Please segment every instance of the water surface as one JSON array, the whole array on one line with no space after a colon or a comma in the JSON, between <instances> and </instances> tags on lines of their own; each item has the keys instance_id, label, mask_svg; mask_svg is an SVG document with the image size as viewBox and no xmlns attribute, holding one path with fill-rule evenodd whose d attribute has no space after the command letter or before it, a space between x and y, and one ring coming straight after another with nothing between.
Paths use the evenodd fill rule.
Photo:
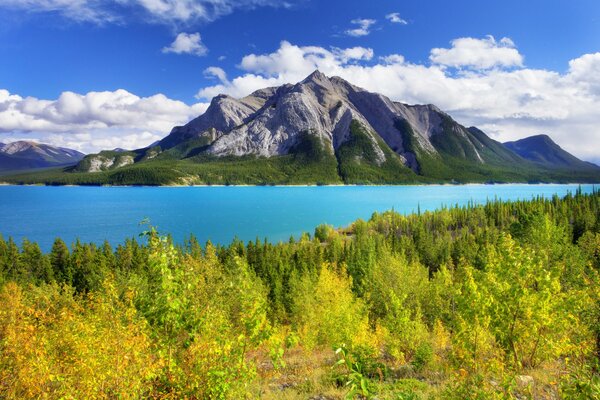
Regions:
<instances>
[{"instance_id":1,"label":"water surface","mask_svg":"<svg viewBox=\"0 0 600 400\"><path fill-rule=\"evenodd\" d=\"M0 186L0 232L6 239L9 235L19 242L24 238L37 242L46 250L50 249L54 239L61 236L68 244L78 238L85 242L100 243L107 239L114 245L123 242L126 238L136 236L144 229L138 224L147 217L162 233L170 233L179 243L193 234L202 242L208 239L216 243L228 244L235 236L245 241L265 237L273 241L288 240L291 235L298 236L303 232L313 232L317 224L326 223L336 226L344 226L359 218L368 219L373 212L394 209L401 213L410 213L418 210L432 210L442 206L463 205L471 201L482 203L496 198L505 200L524 199L540 196L564 195L577 189L579 185L511 185L413 186L336 186L314 187L57 187L35 186ZM592 192L593 185L581 185L583 192Z\"/></svg>"}]
</instances>

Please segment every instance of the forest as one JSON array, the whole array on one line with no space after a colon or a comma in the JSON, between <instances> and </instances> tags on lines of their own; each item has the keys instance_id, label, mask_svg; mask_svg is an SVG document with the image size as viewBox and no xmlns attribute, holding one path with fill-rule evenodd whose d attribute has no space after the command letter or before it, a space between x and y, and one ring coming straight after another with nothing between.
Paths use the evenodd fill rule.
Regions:
<instances>
[{"instance_id":1,"label":"forest","mask_svg":"<svg viewBox=\"0 0 600 400\"><path fill-rule=\"evenodd\" d=\"M496 201L404 215L391 211L373 214L369 221L358 220L344 229L321 225L311 233L279 244L260 239L246 243L235 239L228 245L201 244L193 237L180 244L147 223L138 237L119 244L66 243L57 237L50 252L43 252L36 243L0 237L0 397L8 399L38 398L83 399L93 398L222 399L600 399L600 193L584 194L579 191L568 196L509 202Z\"/></svg>"}]
</instances>

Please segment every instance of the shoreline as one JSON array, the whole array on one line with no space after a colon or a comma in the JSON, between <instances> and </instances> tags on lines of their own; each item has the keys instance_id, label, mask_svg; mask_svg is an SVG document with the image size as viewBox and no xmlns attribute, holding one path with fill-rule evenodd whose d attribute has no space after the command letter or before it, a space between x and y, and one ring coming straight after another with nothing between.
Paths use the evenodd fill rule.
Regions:
<instances>
[{"instance_id":1,"label":"shoreline","mask_svg":"<svg viewBox=\"0 0 600 400\"><path fill-rule=\"evenodd\" d=\"M109 185L105 184L99 185L95 185L63 184L65 185L37 183L19 184L4 182L0 182L0 187L10 186L37 187L93 187L116 188L207 188L213 187L218 188L230 187L234 188L249 187L274 187L278 188L325 187L450 187L455 186L459 187L472 186L507 186L514 185L533 186L588 185L596 185L600 186L600 182L538 182L534 183L520 182L506 182L484 183L471 182L469 183L421 183L417 184L413 183L409 184L325 184L321 185L317 184L260 184L256 185L246 184L233 184L229 185L221 184L167 185Z\"/></svg>"}]
</instances>

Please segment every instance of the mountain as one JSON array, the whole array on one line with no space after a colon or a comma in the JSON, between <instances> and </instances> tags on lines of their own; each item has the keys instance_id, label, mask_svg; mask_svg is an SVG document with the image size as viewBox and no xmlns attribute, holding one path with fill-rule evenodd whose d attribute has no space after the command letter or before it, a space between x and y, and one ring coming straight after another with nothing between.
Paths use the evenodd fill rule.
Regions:
<instances>
[{"instance_id":1,"label":"mountain","mask_svg":"<svg viewBox=\"0 0 600 400\"><path fill-rule=\"evenodd\" d=\"M14 182L34 182L105 184L263 184L330 183L363 184L462 182L525 182L600 181L600 174L588 169L575 169L536 163L494 140L475 127L465 128L434 105L407 105L357 87L339 77L328 77L317 70L301 82L258 90L240 100L224 94L213 98L206 112L185 125L173 128L170 134L154 145L131 151L105 151L87 156L74 167L52 173L14 177Z\"/></svg>"},{"instance_id":2,"label":"mountain","mask_svg":"<svg viewBox=\"0 0 600 400\"><path fill-rule=\"evenodd\" d=\"M17 141L6 144L0 144L0 171L10 171L41 168L71 165L78 163L85 155L75 150L47 145L28 141Z\"/></svg>"},{"instance_id":3,"label":"mountain","mask_svg":"<svg viewBox=\"0 0 600 400\"><path fill-rule=\"evenodd\" d=\"M387 97L361 89L338 77L329 78L317 71L298 84L260 90L240 100L225 95L215 96L206 112L183 127L177 127L157 145L164 151L193 140L201 142L199 152L219 157L252 155L267 157L280 156L298 152L298 144L309 137L330 155L336 157L343 178L359 178L367 167L378 168L392 163L396 177L413 173L451 179L453 175L446 164L465 162L483 166L507 162L524 162L520 158L478 130L469 130L458 124L447 114L432 105L407 105L392 101Z\"/></svg>"},{"instance_id":4,"label":"mountain","mask_svg":"<svg viewBox=\"0 0 600 400\"><path fill-rule=\"evenodd\" d=\"M504 143L504 146L526 159L537 164L552 168L594 169L600 169L596 165L581 160L564 150L547 135L537 135L514 141Z\"/></svg>"}]
</instances>

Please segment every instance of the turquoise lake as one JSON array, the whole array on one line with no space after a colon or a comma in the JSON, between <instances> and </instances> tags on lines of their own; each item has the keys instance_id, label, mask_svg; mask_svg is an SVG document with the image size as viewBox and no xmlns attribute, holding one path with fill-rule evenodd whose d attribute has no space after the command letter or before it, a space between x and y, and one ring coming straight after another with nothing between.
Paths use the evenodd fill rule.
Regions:
<instances>
[{"instance_id":1,"label":"turquoise lake","mask_svg":"<svg viewBox=\"0 0 600 400\"><path fill-rule=\"evenodd\" d=\"M146 218L162 233L171 234L178 243L194 234L202 243L209 239L215 243L227 244L236 236L245 241L266 238L272 241L287 241L291 235L298 236L303 232L312 233L318 224L327 223L336 226L345 226L358 218L367 219L375 212L392 209L405 214L421 210L433 210L444 206L463 205L471 201L482 203L496 198L504 200L527 199L537 196L563 195L576 191L579 185L539 185L512 184L504 185L403 186L245 187L57 187L35 186L0 186L0 233L5 238L12 237L19 242L24 238L38 242L44 250L49 250L55 237L60 237L69 244L78 238L82 241L100 243L107 238L114 246L130 237L137 237L143 228L139 223ZM593 192L594 185L581 185L582 191Z\"/></svg>"}]
</instances>

